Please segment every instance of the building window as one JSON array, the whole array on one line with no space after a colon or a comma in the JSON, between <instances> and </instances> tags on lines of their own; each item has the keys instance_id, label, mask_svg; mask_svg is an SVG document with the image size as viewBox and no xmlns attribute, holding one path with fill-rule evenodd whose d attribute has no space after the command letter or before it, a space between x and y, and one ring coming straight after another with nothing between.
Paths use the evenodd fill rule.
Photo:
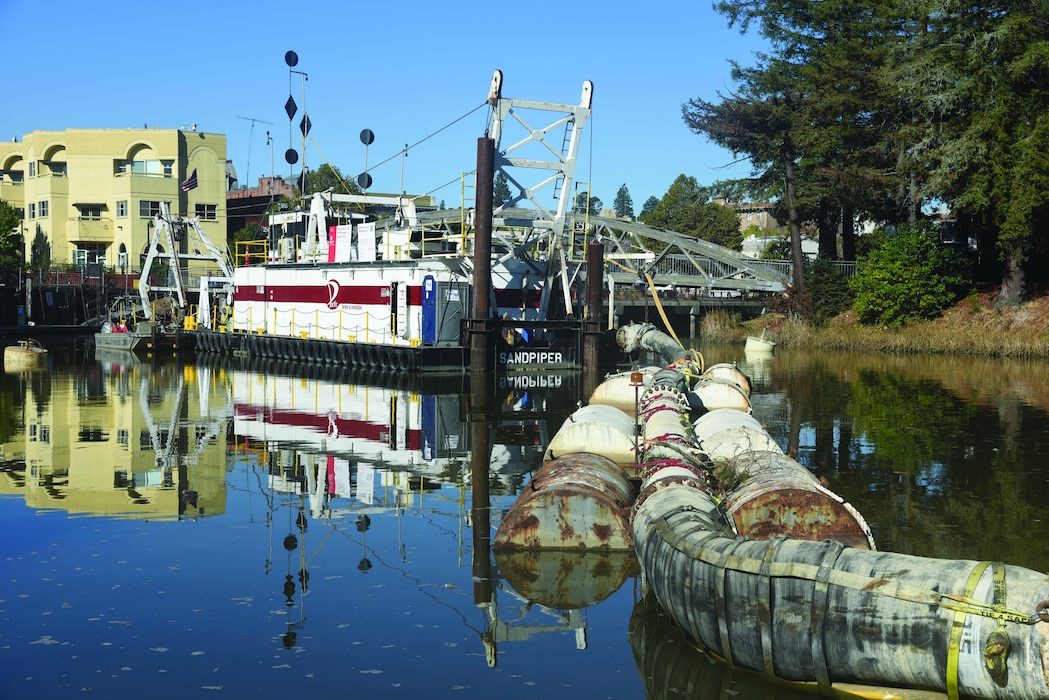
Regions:
<instances>
[{"instance_id":1,"label":"building window","mask_svg":"<svg viewBox=\"0 0 1049 700\"><path fill-rule=\"evenodd\" d=\"M140 200L140 216L143 217L149 218L160 215L161 211L160 210L161 203L159 201L145 200Z\"/></svg>"},{"instance_id":2,"label":"building window","mask_svg":"<svg viewBox=\"0 0 1049 700\"><path fill-rule=\"evenodd\" d=\"M127 200L118 200L116 203L116 217L121 218L127 217L128 211L128 204Z\"/></svg>"},{"instance_id":3,"label":"building window","mask_svg":"<svg viewBox=\"0 0 1049 700\"><path fill-rule=\"evenodd\" d=\"M36 203L29 203L28 208L28 219L36 219Z\"/></svg>"},{"instance_id":4,"label":"building window","mask_svg":"<svg viewBox=\"0 0 1049 700\"><path fill-rule=\"evenodd\" d=\"M165 168L166 167L160 160L117 160L115 169L118 174L153 175L167 174Z\"/></svg>"},{"instance_id":5,"label":"building window","mask_svg":"<svg viewBox=\"0 0 1049 700\"><path fill-rule=\"evenodd\" d=\"M29 177L35 177L36 172L35 161L30 161L28 164Z\"/></svg>"},{"instance_id":6,"label":"building window","mask_svg":"<svg viewBox=\"0 0 1049 700\"><path fill-rule=\"evenodd\" d=\"M63 177L67 176L67 163L60 161L43 161L48 167L52 176Z\"/></svg>"},{"instance_id":7,"label":"building window","mask_svg":"<svg viewBox=\"0 0 1049 700\"><path fill-rule=\"evenodd\" d=\"M217 221L217 205L211 204L195 204L195 213L196 217L202 220L213 221Z\"/></svg>"},{"instance_id":8,"label":"building window","mask_svg":"<svg viewBox=\"0 0 1049 700\"><path fill-rule=\"evenodd\" d=\"M42 218L46 218L49 214L49 210L48 201L44 200L39 203L39 216Z\"/></svg>"},{"instance_id":9,"label":"building window","mask_svg":"<svg viewBox=\"0 0 1049 700\"><path fill-rule=\"evenodd\" d=\"M79 209L81 219L102 219L102 205L98 204L79 204L75 206Z\"/></svg>"},{"instance_id":10,"label":"building window","mask_svg":"<svg viewBox=\"0 0 1049 700\"><path fill-rule=\"evenodd\" d=\"M162 162L163 174L168 177L172 176L173 172L173 167L174 161L166 160Z\"/></svg>"}]
</instances>

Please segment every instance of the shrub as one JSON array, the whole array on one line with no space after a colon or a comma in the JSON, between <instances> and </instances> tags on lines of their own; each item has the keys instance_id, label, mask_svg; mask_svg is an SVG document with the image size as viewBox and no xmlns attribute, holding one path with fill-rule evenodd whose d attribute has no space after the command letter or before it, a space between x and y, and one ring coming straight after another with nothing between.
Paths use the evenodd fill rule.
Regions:
<instances>
[{"instance_id":1,"label":"shrub","mask_svg":"<svg viewBox=\"0 0 1049 700\"><path fill-rule=\"evenodd\" d=\"M862 323L896 328L911 321L931 318L957 301L969 287L970 280L965 261L951 249L941 244L935 228L927 224L900 226L895 233L886 233L879 244L857 262L857 272L849 284L856 297L853 307Z\"/></svg>"},{"instance_id":2,"label":"shrub","mask_svg":"<svg viewBox=\"0 0 1049 700\"><path fill-rule=\"evenodd\" d=\"M810 299L808 320L819 326L824 325L827 321L852 307L854 296L847 279L838 266L829 260L819 258L805 262L805 290Z\"/></svg>"}]
</instances>

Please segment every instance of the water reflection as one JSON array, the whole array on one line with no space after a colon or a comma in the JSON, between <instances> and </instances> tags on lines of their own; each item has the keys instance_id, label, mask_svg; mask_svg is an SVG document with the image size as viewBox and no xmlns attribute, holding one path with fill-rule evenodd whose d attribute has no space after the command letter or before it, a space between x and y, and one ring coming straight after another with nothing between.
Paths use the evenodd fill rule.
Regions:
<instances>
[{"instance_id":1,"label":"water reflection","mask_svg":"<svg viewBox=\"0 0 1049 700\"><path fill-rule=\"evenodd\" d=\"M201 379L192 366L144 364L129 353L101 353L94 371L77 375L70 382L34 381L23 386L22 434L5 445L5 452L21 462L18 490L30 508L59 509L75 514L128 518L168 519L220 514L225 511L225 444L229 395L219 376L214 385Z\"/></svg>"},{"instance_id":2,"label":"water reflection","mask_svg":"<svg viewBox=\"0 0 1049 700\"><path fill-rule=\"evenodd\" d=\"M629 638L638 672L645 684L645 697L649 700L685 699L690 700L715 700L721 698L741 698L767 700L801 700L814 698L814 693L806 692L790 686L774 684L764 677L729 666L689 640L662 610L653 596L646 596L635 605L629 624Z\"/></svg>"},{"instance_id":3,"label":"water reflection","mask_svg":"<svg viewBox=\"0 0 1049 700\"><path fill-rule=\"evenodd\" d=\"M0 648L23 675L0 677L1 697L82 695L87 686L99 695L130 696L149 686L158 697L196 695L205 686L237 695L299 693L305 681L321 694L353 691L364 696L472 694L517 697L679 697L788 697L790 691L740 676L690 651L635 610L638 582L634 557L569 553L492 556L489 537L541 459L545 445L586 393L576 373L469 379L336 371L332 368L211 359L200 365L75 351L54 354L52 372L0 376L0 517L20 536L5 548L5 578L0 591ZM754 411L775 438L865 514L881 549L942 557L997 560L1044 570L1049 533L1039 498L1049 479L1049 373L1044 363L819 353L779 347L771 358L750 359L738 346L702 348L708 363L736 361L752 375ZM55 680L56 648L65 654L62 680Z\"/></svg>"},{"instance_id":4,"label":"water reflection","mask_svg":"<svg viewBox=\"0 0 1049 700\"><path fill-rule=\"evenodd\" d=\"M845 353L779 348L769 363L769 380L755 396L754 411L778 442L858 508L870 524L880 549L952 559L995 559L1039 570L1045 568L1049 524L1035 495L1047 487L1049 467L1049 363L1041 360L1010 360L953 356L916 356L879 353ZM740 358L740 366L754 371L749 358Z\"/></svg>"}]
</instances>

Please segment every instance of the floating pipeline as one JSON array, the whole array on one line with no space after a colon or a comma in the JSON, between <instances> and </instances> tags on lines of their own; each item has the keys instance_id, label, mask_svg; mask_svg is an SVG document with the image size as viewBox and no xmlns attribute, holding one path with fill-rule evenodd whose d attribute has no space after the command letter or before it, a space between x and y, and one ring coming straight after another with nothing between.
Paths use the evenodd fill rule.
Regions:
<instances>
[{"instance_id":1,"label":"floating pipeline","mask_svg":"<svg viewBox=\"0 0 1049 700\"><path fill-rule=\"evenodd\" d=\"M593 391L588 401L588 405L608 405L619 409L631 417L635 414L637 401L651 383L652 377L662 368L653 366L638 368L629 372L620 372L608 375ZM641 383L634 384L634 374L640 374Z\"/></svg>"},{"instance_id":2,"label":"floating pipeline","mask_svg":"<svg viewBox=\"0 0 1049 700\"><path fill-rule=\"evenodd\" d=\"M630 506L636 495L636 489L622 468L606 457L587 453L572 453L544 463L524 488L500 524L492 543L493 551L542 550L574 550L623 551L631 549L633 544L628 518Z\"/></svg>"},{"instance_id":3,"label":"floating pipeline","mask_svg":"<svg viewBox=\"0 0 1049 700\"><path fill-rule=\"evenodd\" d=\"M811 700L818 689L814 683L777 681L768 677L725 664L708 650L689 639L661 608L650 594L636 602L630 618L628 633L636 666L644 684L646 700L721 700L729 694L743 699L758 698L765 700ZM946 693L846 683L832 683L830 696L843 700L947 700Z\"/></svg>"},{"instance_id":4,"label":"floating pipeline","mask_svg":"<svg viewBox=\"0 0 1049 700\"><path fill-rule=\"evenodd\" d=\"M703 372L703 376L707 378L721 381L735 383L739 388L743 394L749 397L752 392L752 384L749 376L734 364L728 363L721 363L710 366Z\"/></svg>"},{"instance_id":5,"label":"floating pipeline","mask_svg":"<svg viewBox=\"0 0 1049 700\"><path fill-rule=\"evenodd\" d=\"M544 454L544 460L552 460L559 456L572 453L590 452L596 444L600 447L600 454L625 468L632 468L637 460L637 436L633 419L623 411L613 406L599 404L592 404L578 409L569 416L551 440Z\"/></svg>"},{"instance_id":6,"label":"floating pipeline","mask_svg":"<svg viewBox=\"0 0 1049 700\"><path fill-rule=\"evenodd\" d=\"M641 401L643 481L631 512L630 528L644 583L681 629L730 665L775 679L812 684L823 694L834 694L846 683L898 687L900 697L924 697L914 689L957 697L1034 699L1049 698L1049 581L1044 574L1000 563L934 559L849 547L835 540L818 541L779 536L764 540L738 536L736 519L726 516L725 503L743 494L749 478L737 486L717 482L688 413L697 407L690 388L700 375L690 358L683 353L672 366L655 373ZM604 481L619 468L611 460L581 453L557 457L563 469L550 475L541 470L518 500L546 499L541 508L532 508L513 528L523 539L496 537L501 546L567 549L585 547L575 536L595 524L590 515L579 519L575 501L594 503L593 491L601 492L605 541L615 535L616 511L632 498L623 490L615 506L605 498L614 488ZM750 461L741 473L756 477L757 467L772 464L780 477L811 484L788 458L771 449L750 451ZM764 508L766 519L795 520L795 510ZM811 495L840 502L828 489L816 488ZM725 447L741 461L747 451L741 446ZM526 509L515 503L504 525ZM582 485L593 477L602 485L588 492ZM865 524L853 516L852 522L862 530ZM594 459L601 468L585 468Z\"/></svg>"},{"instance_id":7,"label":"floating pipeline","mask_svg":"<svg viewBox=\"0 0 1049 700\"><path fill-rule=\"evenodd\" d=\"M727 492L719 505L738 535L764 539L781 536L810 540L831 539L853 547L875 549L874 539L864 518L853 506L828 489L804 465L785 455L752 415L726 407L701 416L693 425L700 445L717 470L721 488Z\"/></svg>"},{"instance_id":8,"label":"floating pipeline","mask_svg":"<svg viewBox=\"0 0 1049 700\"><path fill-rule=\"evenodd\" d=\"M746 453L755 452L777 452L782 454L782 450L767 432L759 421L750 414L732 408L720 408L704 414L693 422L693 428L700 441L700 446L709 459L716 465L735 459Z\"/></svg>"},{"instance_id":9,"label":"floating pipeline","mask_svg":"<svg viewBox=\"0 0 1049 700\"><path fill-rule=\"evenodd\" d=\"M1037 612L1049 608L1049 581L1044 574L997 563L941 560L851 548L833 541L817 542L780 538L762 541L738 537L727 531L717 516L717 505L701 489L672 484L642 494L632 524L644 583L676 623L692 637L732 665L787 681L812 681L824 689L839 681L935 690L956 697L1031 699L1049 697L1044 649L1049 649L1049 615Z\"/></svg>"},{"instance_id":10,"label":"floating pipeline","mask_svg":"<svg viewBox=\"0 0 1049 700\"><path fill-rule=\"evenodd\" d=\"M692 463L691 452L663 448L663 453L680 453L647 470L632 516L634 540L644 582L678 626L729 664L777 679L815 683L822 692L830 693L834 683L858 683L930 690L956 697L1035 699L1049 696L1049 579L1043 574L999 563L941 560L848 547L838 540L818 541L781 537L763 540L738 536L736 518L725 515L735 496L769 521L791 526L797 510L767 507L778 499L775 490L748 494L746 479L720 503L715 490L724 487ZM685 410L679 386L663 376L643 402L661 410L644 424L644 444L657 454L661 440L675 441L689 434L672 412ZM808 481L787 456L760 450L743 463L743 471L774 465L770 472L799 483ZM807 493L828 503L841 500L821 486ZM867 539L870 531L853 510L847 516ZM810 528L801 528L809 536L821 536Z\"/></svg>"}]
</instances>

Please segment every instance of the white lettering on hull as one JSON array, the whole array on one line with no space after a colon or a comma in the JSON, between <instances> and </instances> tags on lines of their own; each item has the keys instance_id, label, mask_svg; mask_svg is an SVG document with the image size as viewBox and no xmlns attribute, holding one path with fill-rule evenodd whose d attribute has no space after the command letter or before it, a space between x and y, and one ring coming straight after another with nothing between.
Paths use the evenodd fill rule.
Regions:
<instances>
[{"instance_id":1,"label":"white lettering on hull","mask_svg":"<svg viewBox=\"0 0 1049 700\"><path fill-rule=\"evenodd\" d=\"M562 351L534 350L520 350L518 351L500 352L498 356L498 363L505 366L520 365L536 365L559 364L565 362Z\"/></svg>"}]
</instances>

